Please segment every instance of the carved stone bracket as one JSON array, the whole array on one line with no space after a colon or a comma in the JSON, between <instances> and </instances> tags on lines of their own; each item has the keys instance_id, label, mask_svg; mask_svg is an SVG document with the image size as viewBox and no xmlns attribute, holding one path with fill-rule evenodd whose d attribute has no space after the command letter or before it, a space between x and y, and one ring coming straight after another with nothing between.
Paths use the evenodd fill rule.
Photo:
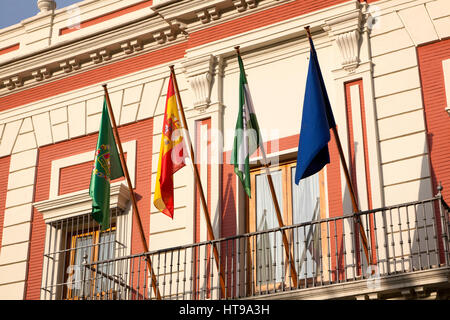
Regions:
<instances>
[{"instance_id":1,"label":"carved stone bracket","mask_svg":"<svg viewBox=\"0 0 450 320\"><path fill-rule=\"evenodd\" d=\"M90 54L90 57L95 64L102 62L102 58L98 52L95 52Z\"/></svg>"},{"instance_id":2,"label":"carved stone bracket","mask_svg":"<svg viewBox=\"0 0 450 320\"><path fill-rule=\"evenodd\" d=\"M7 90L12 90L16 87L15 86L11 79L7 79L3 80L3 85L7 88L9 89Z\"/></svg>"},{"instance_id":3,"label":"carved stone bracket","mask_svg":"<svg viewBox=\"0 0 450 320\"><path fill-rule=\"evenodd\" d=\"M12 90L16 88L17 87L22 87L23 85L23 79L19 76L15 76L8 79L3 80L3 85L4 85L9 89L7 90Z\"/></svg>"},{"instance_id":4,"label":"carved stone bracket","mask_svg":"<svg viewBox=\"0 0 450 320\"><path fill-rule=\"evenodd\" d=\"M175 34L182 32L184 32L187 28L187 24L177 19L173 19L170 21L171 29Z\"/></svg>"},{"instance_id":5,"label":"carved stone bracket","mask_svg":"<svg viewBox=\"0 0 450 320\"><path fill-rule=\"evenodd\" d=\"M185 71L187 80L193 93L193 98L194 108L201 111L207 108L211 102L210 98L214 64L215 59L213 55L207 55L209 56L198 57L200 58L191 59L183 63L183 67Z\"/></svg>"},{"instance_id":6,"label":"carved stone bracket","mask_svg":"<svg viewBox=\"0 0 450 320\"><path fill-rule=\"evenodd\" d=\"M63 72L68 73L74 70L77 70L81 68L81 65L78 59L69 59L71 60L61 62L60 65L60 67L65 71Z\"/></svg>"},{"instance_id":7,"label":"carved stone bracket","mask_svg":"<svg viewBox=\"0 0 450 320\"><path fill-rule=\"evenodd\" d=\"M36 81L41 81L45 79L47 79L51 77L51 71L47 68L41 68L41 69L33 71L32 74Z\"/></svg>"},{"instance_id":8,"label":"carved stone bracket","mask_svg":"<svg viewBox=\"0 0 450 320\"><path fill-rule=\"evenodd\" d=\"M130 54L136 51L139 51L143 49L143 46L141 41L137 39L135 39L133 40L127 41L121 44L120 46L123 51L127 54Z\"/></svg>"},{"instance_id":9,"label":"carved stone bracket","mask_svg":"<svg viewBox=\"0 0 450 320\"><path fill-rule=\"evenodd\" d=\"M102 49L102 50L97 51L90 54L90 57L95 64L103 62L111 59L111 53L110 51L106 49Z\"/></svg>"},{"instance_id":10,"label":"carved stone bracket","mask_svg":"<svg viewBox=\"0 0 450 320\"><path fill-rule=\"evenodd\" d=\"M235 7L238 12L242 12L246 10L248 8L255 8L257 5L257 0L233 0L233 3Z\"/></svg>"},{"instance_id":11,"label":"carved stone bracket","mask_svg":"<svg viewBox=\"0 0 450 320\"><path fill-rule=\"evenodd\" d=\"M187 24L184 23L176 19L174 19L169 22L170 23L170 27L169 29L161 30L157 31L152 34L154 40L159 44L163 44L168 41L172 41L176 39L178 34L184 32L187 28Z\"/></svg>"},{"instance_id":12,"label":"carved stone bracket","mask_svg":"<svg viewBox=\"0 0 450 320\"><path fill-rule=\"evenodd\" d=\"M110 50L104 49L102 50L100 50L99 53L103 60L103 61L107 61L111 59L111 54Z\"/></svg>"},{"instance_id":13,"label":"carved stone bracket","mask_svg":"<svg viewBox=\"0 0 450 320\"><path fill-rule=\"evenodd\" d=\"M354 72L359 65L360 61L359 57L360 51L360 45L361 27L362 15L361 10L358 9L353 11L325 21L324 30L328 32L329 36L334 39L341 55L341 64L343 69L349 72Z\"/></svg>"},{"instance_id":14,"label":"carved stone bracket","mask_svg":"<svg viewBox=\"0 0 450 320\"><path fill-rule=\"evenodd\" d=\"M340 34L337 36L336 41L342 55L342 65L344 69L350 72L354 70L358 67L360 61L359 58L359 41L360 35L359 31L354 30L346 33Z\"/></svg>"},{"instance_id":15,"label":"carved stone bracket","mask_svg":"<svg viewBox=\"0 0 450 320\"><path fill-rule=\"evenodd\" d=\"M164 33L165 32L159 31L154 33L153 32L153 37L155 41L159 44L161 44L165 43L166 39L166 37Z\"/></svg>"},{"instance_id":16,"label":"carved stone bracket","mask_svg":"<svg viewBox=\"0 0 450 320\"><path fill-rule=\"evenodd\" d=\"M201 21L203 24L208 23L212 20L217 20L220 18L220 14L217 8L215 7L210 7L197 12L196 11L197 16Z\"/></svg>"}]
</instances>

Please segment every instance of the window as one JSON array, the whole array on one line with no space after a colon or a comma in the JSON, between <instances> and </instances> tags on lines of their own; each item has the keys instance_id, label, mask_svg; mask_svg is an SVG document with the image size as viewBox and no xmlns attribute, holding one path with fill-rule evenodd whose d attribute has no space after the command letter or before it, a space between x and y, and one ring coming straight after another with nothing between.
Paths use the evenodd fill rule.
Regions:
<instances>
[{"instance_id":1,"label":"window","mask_svg":"<svg viewBox=\"0 0 450 320\"><path fill-rule=\"evenodd\" d=\"M325 205L324 204L323 171L305 179L301 180L298 187L295 183L295 162L290 162L281 165L271 171L273 183L285 226L298 224L317 220L324 216ZM282 233L278 231L260 234L254 239L252 255L254 285L262 290L289 283L289 264L286 260L285 250L283 246ZM320 228L318 224L312 225L307 224L303 226L294 228L286 231L291 252L295 265L298 278L305 279L316 277L319 273L321 250ZM264 167L251 171L252 189L252 195L249 205L249 217L248 224L249 232L262 231L279 227Z\"/></svg>"},{"instance_id":2,"label":"window","mask_svg":"<svg viewBox=\"0 0 450 320\"><path fill-rule=\"evenodd\" d=\"M113 295L114 282L112 277L114 267L113 263L108 263L94 264L98 261L103 261L114 258L115 254L116 240L116 228L113 227L105 231L93 231L71 235L69 254L67 256L69 260L67 264L69 267L66 276L67 290L66 299L76 299L88 297L101 298L106 295Z\"/></svg>"},{"instance_id":3,"label":"window","mask_svg":"<svg viewBox=\"0 0 450 320\"><path fill-rule=\"evenodd\" d=\"M110 201L111 224L109 229L102 232L98 223L93 220L90 214L92 207L92 200L88 192L84 190L62 195L33 204L42 215L46 224L45 237L44 256L42 270L41 300L64 299L85 299L122 298L130 280L125 276L129 267L126 261L118 258L131 254L131 226L132 217L128 203L129 192L127 187L120 182L111 184ZM113 262L107 260L117 259Z\"/></svg>"}]
</instances>

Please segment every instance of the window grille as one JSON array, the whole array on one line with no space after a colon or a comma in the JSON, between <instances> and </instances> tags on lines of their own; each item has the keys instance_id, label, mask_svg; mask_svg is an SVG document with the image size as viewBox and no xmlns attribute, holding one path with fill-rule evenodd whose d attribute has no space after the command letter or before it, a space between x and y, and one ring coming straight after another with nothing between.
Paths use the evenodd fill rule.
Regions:
<instances>
[{"instance_id":1,"label":"window grille","mask_svg":"<svg viewBox=\"0 0 450 320\"><path fill-rule=\"evenodd\" d=\"M110 262L98 264L94 262L109 260L122 257L129 253L127 244L128 234L127 220L122 209L114 208L110 210L111 215L110 226L102 232L98 223L92 219L90 213L46 223L46 239L43 266L43 294L42 299L68 299L72 300L85 299L114 299L121 286L125 285L125 281L113 275L118 274L125 274L128 267L126 260L121 263Z\"/></svg>"}]
</instances>

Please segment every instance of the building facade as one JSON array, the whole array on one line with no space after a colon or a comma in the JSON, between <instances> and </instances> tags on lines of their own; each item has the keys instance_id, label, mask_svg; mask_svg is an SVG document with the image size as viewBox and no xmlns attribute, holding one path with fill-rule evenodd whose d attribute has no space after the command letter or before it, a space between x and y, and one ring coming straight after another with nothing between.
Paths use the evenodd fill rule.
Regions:
<instances>
[{"instance_id":1,"label":"building facade","mask_svg":"<svg viewBox=\"0 0 450 320\"><path fill-rule=\"evenodd\" d=\"M448 206L444 202L450 198L450 40L450 4L449 0L87 0L66 8L56 8L53 0L38 0L39 14L0 31L0 299L218 299L223 298L340 299L447 298L449 286ZM293 182L310 50L305 27L310 26L346 161L355 190L362 224L368 238L371 265L365 255L334 135L329 144L331 162L322 171L297 185ZM205 217L191 165L187 165L174 175L175 214L172 220L152 206L170 67L175 70L215 239L208 235ZM130 176L137 199L138 215L133 212L128 187L121 178L111 184L111 227L103 233L90 217L91 201L88 191L104 96L102 84L107 84ZM286 228L279 229L259 152L251 156L252 197L247 198L230 162L238 109L239 71L235 46L239 46ZM138 229L140 220L150 253L145 254ZM286 234L288 246L281 239Z\"/></svg>"}]
</instances>

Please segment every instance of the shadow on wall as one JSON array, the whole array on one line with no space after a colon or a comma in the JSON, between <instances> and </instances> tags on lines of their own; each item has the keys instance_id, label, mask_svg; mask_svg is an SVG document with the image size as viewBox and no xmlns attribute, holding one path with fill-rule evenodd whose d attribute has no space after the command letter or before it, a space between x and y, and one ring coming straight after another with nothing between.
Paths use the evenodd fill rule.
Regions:
<instances>
[{"instance_id":1,"label":"shadow on wall","mask_svg":"<svg viewBox=\"0 0 450 320\"><path fill-rule=\"evenodd\" d=\"M438 201L399 207L383 211L384 247L384 251L382 255L386 257L385 272L391 274L428 269L437 266L443 262L443 250L441 221ZM423 153L428 155L422 159L420 182L416 200L425 200L433 198L435 195L432 190L437 188L437 186L432 186L432 180L430 176L428 152L426 146ZM428 143L431 151L432 146L432 135L428 135Z\"/></svg>"}]
</instances>

